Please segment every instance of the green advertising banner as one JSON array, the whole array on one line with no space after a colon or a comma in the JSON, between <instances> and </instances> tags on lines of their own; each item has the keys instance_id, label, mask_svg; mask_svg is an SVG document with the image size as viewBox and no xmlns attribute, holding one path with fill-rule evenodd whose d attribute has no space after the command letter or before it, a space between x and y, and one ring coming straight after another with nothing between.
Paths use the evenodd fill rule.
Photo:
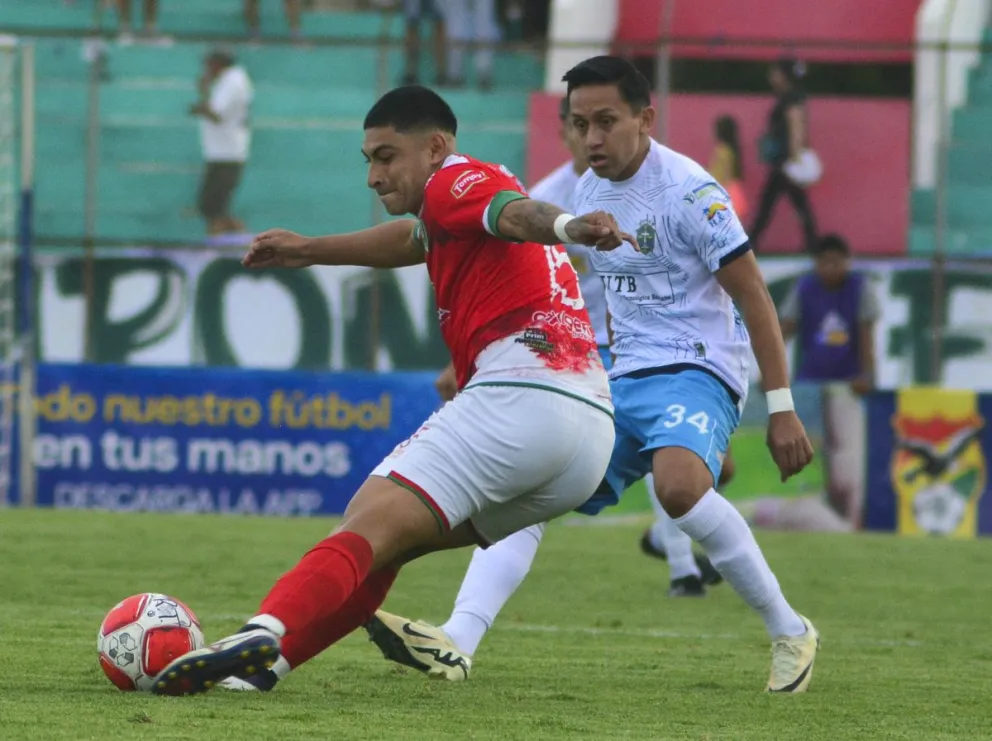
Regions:
<instances>
[{"instance_id":1,"label":"green advertising banner","mask_svg":"<svg viewBox=\"0 0 992 741\"><path fill-rule=\"evenodd\" d=\"M242 268L236 255L219 251L175 252L135 248L98 256L93 266L91 359L95 362L162 366L193 365L312 370L428 370L442 367L448 356L439 332L431 286L423 266L386 272L349 267L251 273ZM870 276L882 310L876 329L878 387L889 389L930 382L979 391L992 391L992 324L992 269L971 264L947 264L938 301L932 264L922 261L858 261L855 266ZM50 256L38 259L37 320L38 359L53 362L78 362L84 360L85 332L84 262L80 257ZM797 495L822 490L824 478L818 465L784 485L779 483L764 446L764 411L760 393L752 393L742 426L733 439L737 477L725 490L729 497ZM761 267L775 302L781 302L797 277L811 267L803 258L762 258ZM804 419L817 441L823 436L816 394L806 401ZM943 318L942 351L933 377L934 316ZM635 493L624 506L644 509L646 497Z\"/></svg>"}]
</instances>

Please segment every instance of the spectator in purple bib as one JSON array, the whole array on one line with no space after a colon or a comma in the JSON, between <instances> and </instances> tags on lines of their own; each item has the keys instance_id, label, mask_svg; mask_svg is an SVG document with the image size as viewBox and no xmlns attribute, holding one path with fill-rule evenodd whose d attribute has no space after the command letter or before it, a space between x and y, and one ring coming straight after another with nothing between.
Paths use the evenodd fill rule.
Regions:
<instances>
[{"instance_id":1,"label":"spectator in purple bib","mask_svg":"<svg viewBox=\"0 0 992 741\"><path fill-rule=\"evenodd\" d=\"M786 340L793 336L797 336L798 348L797 381L824 382L848 382L856 393L863 394L874 387L874 325L879 315L879 305L866 276L850 268L850 247L842 237L831 233L819 239L813 248L814 270L799 278L780 309L781 326Z\"/></svg>"}]
</instances>

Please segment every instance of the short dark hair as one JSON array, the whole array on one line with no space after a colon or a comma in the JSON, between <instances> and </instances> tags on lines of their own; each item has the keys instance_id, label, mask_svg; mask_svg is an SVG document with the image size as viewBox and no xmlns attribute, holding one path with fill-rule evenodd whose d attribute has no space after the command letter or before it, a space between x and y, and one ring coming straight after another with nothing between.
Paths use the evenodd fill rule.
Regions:
<instances>
[{"instance_id":1,"label":"short dark hair","mask_svg":"<svg viewBox=\"0 0 992 741\"><path fill-rule=\"evenodd\" d=\"M392 127L401 133L424 129L437 129L453 135L457 134L457 120L451 108L440 95L428 88L416 85L396 88L384 94L370 109L364 121L364 129L383 127Z\"/></svg>"},{"instance_id":2,"label":"short dark hair","mask_svg":"<svg viewBox=\"0 0 992 741\"><path fill-rule=\"evenodd\" d=\"M616 85L621 97L631 108L634 112L638 112L651 104L651 88L647 79L628 61L620 57L603 55L585 60L571 69L563 76L562 81L566 83L568 95L577 88L594 85Z\"/></svg>"},{"instance_id":3,"label":"short dark hair","mask_svg":"<svg viewBox=\"0 0 992 741\"><path fill-rule=\"evenodd\" d=\"M831 253L839 253L846 256L850 255L850 248L848 243L842 236L832 233L820 237L815 244L812 251L814 258Z\"/></svg>"},{"instance_id":4,"label":"short dark hair","mask_svg":"<svg viewBox=\"0 0 992 741\"><path fill-rule=\"evenodd\" d=\"M232 66L235 62L235 55L232 49L224 46L218 46L212 48L207 55L207 61L225 66Z\"/></svg>"}]
</instances>

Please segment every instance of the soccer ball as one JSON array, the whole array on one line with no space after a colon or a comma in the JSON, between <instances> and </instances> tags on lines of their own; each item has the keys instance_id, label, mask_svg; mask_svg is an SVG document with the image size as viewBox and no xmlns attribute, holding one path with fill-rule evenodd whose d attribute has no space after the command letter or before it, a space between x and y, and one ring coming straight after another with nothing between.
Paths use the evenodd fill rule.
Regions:
<instances>
[{"instance_id":1,"label":"soccer ball","mask_svg":"<svg viewBox=\"0 0 992 741\"><path fill-rule=\"evenodd\" d=\"M100 665L109 680L121 691L150 691L155 677L172 661L186 653L204 647L204 639L197 617L185 604L164 594L146 593L129 597L112 608L100 626L97 643Z\"/></svg>"}]
</instances>

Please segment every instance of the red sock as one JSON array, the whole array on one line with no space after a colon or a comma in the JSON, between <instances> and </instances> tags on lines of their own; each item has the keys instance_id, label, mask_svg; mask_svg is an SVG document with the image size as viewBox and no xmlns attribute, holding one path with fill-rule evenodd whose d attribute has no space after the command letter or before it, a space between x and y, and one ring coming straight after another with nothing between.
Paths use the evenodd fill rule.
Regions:
<instances>
[{"instance_id":1,"label":"red sock","mask_svg":"<svg viewBox=\"0 0 992 741\"><path fill-rule=\"evenodd\" d=\"M331 616L344 605L367 577L373 561L373 551L367 540L355 533L343 532L326 538L309 551L294 568L281 577L261 604L259 614L269 614L282 622L288 634L302 629L306 626Z\"/></svg>"},{"instance_id":2,"label":"red sock","mask_svg":"<svg viewBox=\"0 0 992 741\"><path fill-rule=\"evenodd\" d=\"M295 632L288 633L282 642L282 655L294 669L314 657L339 640L370 620L374 613L382 604L398 573L398 569L388 568L370 574L344 605L335 614L314 622Z\"/></svg>"}]
</instances>

